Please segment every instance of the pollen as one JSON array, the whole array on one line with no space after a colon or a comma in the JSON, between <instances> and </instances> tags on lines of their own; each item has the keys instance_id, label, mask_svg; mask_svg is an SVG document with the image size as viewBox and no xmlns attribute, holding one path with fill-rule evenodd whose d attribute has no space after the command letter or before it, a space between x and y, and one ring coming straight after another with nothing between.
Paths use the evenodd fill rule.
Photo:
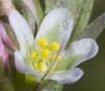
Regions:
<instances>
[{"instance_id":1,"label":"pollen","mask_svg":"<svg viewBox=\"0 0 105 91\"><path fill-rule=\"evenodd\" d=\"M50 53L49 49L42 49L41 54L44 58L48 57Z\"/></svg>"},{"instance_id":2,"label":"pollen","mask_svg":"<svg viewBox=\"0 0 105 91\"><path fill-rule=\"evenodd\" d=\"M38 54L36 51L32 51L31 56L32 58L36 58Z\"/></svg>"},{"instance_id":3,"label":"pollen","mask_svg":"<svg viewBox=\"0 0 105 91\"><path fill-rule=\"evenodd\" d=\"M35 69L40 70L38 71L45 72L47 70L47 66L42 62L38 62L40 63L35 64Z\"/></svg>"},{"instance_id":4,"label":"pollen","mask_svg":"<svg viewBox=\"0 0 105 91\"><path fill-rule=\"evenodd\" d=\"M37 42L40 47L42 47L42 48L47 46L48 44L47 39L45 38L40 38Z\"/></svg>"},{"instance_id":5,"label":"pollen","mask_svg":"<svg viewBox=\"0 0 105 91\"><path fill-rule=\"evenodd\" d=\"M58 50L60 46L59 43L58 43L54 41L54 42L51 43L50 48L52 51L57 51Z\"/></svg>"},{"instance_id":6,"label":"pollen","mask_svg":"<svg viewBox=\"0 0 105 91\"><path fill-rule=\"evenodd\" d=\"M36 64L35 63L35 68L40 71L44 70L43 69L43 63L41 62Z\"/></svg>"}]
</instances>

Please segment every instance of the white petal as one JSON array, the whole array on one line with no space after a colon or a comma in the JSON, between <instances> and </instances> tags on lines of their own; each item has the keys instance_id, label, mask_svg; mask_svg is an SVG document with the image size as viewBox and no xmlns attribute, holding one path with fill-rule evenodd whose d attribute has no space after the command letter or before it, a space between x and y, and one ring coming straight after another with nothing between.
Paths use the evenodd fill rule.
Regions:
<instances>
[{"instance_id":1,"label":"white petal","mask_svg":"<svg viewBox=\"0 0 105 91\"><path fill-rule=\"evenodd\" d=\"M80 56L80 58L75 61L72 66L73 68L83 62L93 57L97 54L98 50L98 46L95 40L89 38L86 38L82 39L80 41L76 41L73 43L71 45L70 49L67 50L72 53L69 54L74 55Z\"/></svg>"},{"instance_id":2,"label":"white petal","mask_svg":"<svg viewBox=\"0 0 105 91\"><path fill-rule=\"evenodd\" d=\"M83 71L81 69L77 68L75 68L75 69L63 71L60 71L49 77L48 79L54 80L64 84L70 84L75 82L81 78L83 74Z\"/></svg>"},{"instance_id":3,"label":"white petal","mask_svg":"<svg viewBox=\"0 0 105 91\"><path fill-rule=\"evenodd\" d=\"M18 35L23 34L21 35L25 37L22 38L25 38L29 45L32 45L34 41L34 38L31 30L25 19L23 18L19 12L14 9L12 10L11 11L8 16L10 24L14 31L18 40L19 41L22 41L19 39L22 39L18 37L21 37ZM20 42L18 42L20 43L22 42ZM20 44L20 45L21 45L22 44Z\"/></svg>"},{"instance_id":4,"label":"white petal","mask_svg":"<svg viewBox=\"0 0 105 91\"><path fill-rule=\"evenodd\" d=\"M31 67L28 67L25 63L23 57L22 57L20 52L16 51L15 52L14 54L15 58L15 63L16 67L20 72L34 75L40 78L41 76L41 74L35 70L31 69Z\"/></svg>"},{"instance_id":5,"label":"white petal","mask_svg":"<svg viewBox=\"0 0 105 91\"><path fill-rule=\"evenodd\" d=\"M70 13L70 11L65 8L57 8L59 9L55 9L49 12L48 16L47 14L43 21L39 29L38 33L36 37L36 40L40 38L40 37L44 37L52 41L52 40L55 41L59 41L61 44L63 40L64 43L65 41L66 43L71 34L73 26L73 19Z\"/></svg>"}]
</instances>

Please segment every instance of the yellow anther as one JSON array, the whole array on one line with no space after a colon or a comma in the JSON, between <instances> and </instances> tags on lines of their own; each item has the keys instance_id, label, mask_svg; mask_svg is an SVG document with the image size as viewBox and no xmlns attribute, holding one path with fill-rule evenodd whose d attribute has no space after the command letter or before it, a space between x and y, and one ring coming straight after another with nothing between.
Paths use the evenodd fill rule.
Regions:
<instances>
[{"instance_id":1,"label":"yellow anther","mask_svg":"<svg viewBox=\"0 0 105 91\"><path fill-rule=\"evenodd\" d=\"M49 56L50 52L49 49L42 49L41 53L44 58L45 56L45 58Z\"/></svg>"},{"instance_id":2,"label":"yellow anther","mask_svg":"<svg viewBox=\"0 0 105 91\"><path fill-rule=\"evenodd\" d=\"M47 69L47 67L45 63L41 62L35 64L35 69L39 70L37 71L45 72Z\"/></svg>"},{"instance_id":3,"label":"yellow anther","mask_svg":"<svg viewBox=\"0 0 105 91\"><path fill-rule=\"evenodd\" d=\"M36 58L38 54L36 51L32 51L31 56L32 58Z\"/></svg>"},{"instance_id":4,"label":"yellow anther","mask_svg":"<svg viewBox=\"0 0 105 91\"><path fill-rule=\"evenodd\" d=\"M50 48L52 51L57 51L58 50L60 46L59 43L58 43L54 41L54 42L51 43Z\"/></svg>"},{"instance_id":5,"label":"yellow anther","mask_svg":"<svg viewBox=\"0 0 105 91\"><path fill-rule=\"evenodd\" d=\"M46 47L48 44L47 39L45 38L40 38L37 42L40 47Z\"/></svg>"},{"instance_id":6,"label":"yellow anther","mask_svg":"<svg viewBox=\"0 0 105 91\"><path fill-rule=\"evenodd\" d=\"M43 63L41 61L40 63L36 63L35 66L36 69L40 71L43 69Z\"/></svg>"}]
</instances>

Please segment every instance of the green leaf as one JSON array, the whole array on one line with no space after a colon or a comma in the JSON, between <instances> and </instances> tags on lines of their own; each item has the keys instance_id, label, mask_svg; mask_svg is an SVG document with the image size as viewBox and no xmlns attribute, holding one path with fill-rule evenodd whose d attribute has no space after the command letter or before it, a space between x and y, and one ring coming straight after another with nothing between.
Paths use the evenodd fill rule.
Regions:
<instances>
[{"instance_id":1,"label":"green leaf","mask_svg":"<svg viewBox=\"0 0 105 91\"><path fill-rule=\"evenodd\" d=\"M38 20L39 20L39 24L40 24L42 20L44 15L43 11L39 2L39 0L33 0L35 7L36 12Z\"/></svg>"},{"instance_id":2,"label":"green leaf","mask_svg":"<svg viewBox=\"0 0 105 91\"><path fill-rule=\"evenodd\" d=\"M105 13L102 14L96 19L88 25L85 29L78 37L78 39L84 38L88 37L96 39L102 32L104 30L105 26Z\"/></svg>"},{"instance_id":3,"label":"green leaf","mask_svg":"<svg viewBox=\"0 0 105 91\"><path fill-rule=\"evenodd\" d=\"M74 32L73 37L75 37L79 35L87 25L89 21L91 14L92 9L94 0L85 0L82 7L81 12L78 19L77 23L74 28Z\"/></svg>"}]
</instances>

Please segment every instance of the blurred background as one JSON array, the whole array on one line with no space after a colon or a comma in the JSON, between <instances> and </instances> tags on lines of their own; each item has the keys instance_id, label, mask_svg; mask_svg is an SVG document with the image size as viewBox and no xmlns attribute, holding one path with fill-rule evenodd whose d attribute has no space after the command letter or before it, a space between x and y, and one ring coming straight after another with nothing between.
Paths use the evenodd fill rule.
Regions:
<instances>
[{"instance_id":1,"label":"blurred background","mask_svg":"<svg viewBox=\"0 0 105 91\"><path fill-rule=\"evenodd\" d=\"M100 36L99 36L97 40L99 47L99 51L96 57L92 59L91 60L81 64L80 67L81 68L83 69L85 73L83 77L77 82L75 84L69 85L65 85L64 89L62 90L65 91L105 91L105 29ZM90 22L96 18L102 13L105 12L105 0L95 0L95 3L93 9L92 15L90 21Z\"/></svg>"}]
</instances>

